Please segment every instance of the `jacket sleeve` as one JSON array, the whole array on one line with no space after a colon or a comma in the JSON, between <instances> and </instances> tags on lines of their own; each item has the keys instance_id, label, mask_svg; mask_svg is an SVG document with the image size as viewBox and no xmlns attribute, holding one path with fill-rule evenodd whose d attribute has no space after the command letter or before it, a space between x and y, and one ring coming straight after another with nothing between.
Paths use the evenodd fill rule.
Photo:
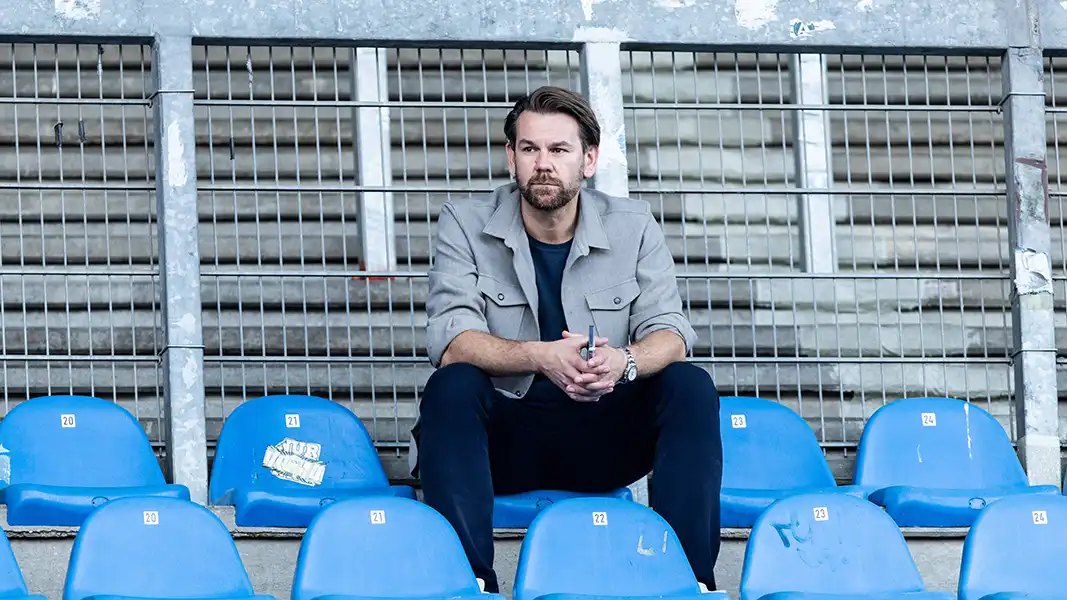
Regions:
<instances>
[{"instance_id":1,"label":"jacket sleeve","mask_svg":"<svg viewBox=\"0 0 1067 600\"><path fill-rule=\"evenodd\" d=\"M472 330L489 333L485 313L485 302L477 286L478 275L470 240L462 227L451 203L446 203L439 214L433 266L429 272L429 289L426 303L427 317L427 349L430 360L434 367L438 367L446 350L456 336L465 331Z\"/></svg>"},{"instance_id":2,"label":"jacket sleeve","mask_svg":"<svg viewBox=\"0 0 1067 600\"><path fill-rule=\"evenodd\" d=\"M630 329L631 339L638 341L655 331L668 330L675 332L684 342L687 355L691 351L697 335L684 313L676 277L674 261L667 244L661 227L652 214L648 213L638 256L636 275L641 291L631 307Z\"/></svg>"}]
</instances>

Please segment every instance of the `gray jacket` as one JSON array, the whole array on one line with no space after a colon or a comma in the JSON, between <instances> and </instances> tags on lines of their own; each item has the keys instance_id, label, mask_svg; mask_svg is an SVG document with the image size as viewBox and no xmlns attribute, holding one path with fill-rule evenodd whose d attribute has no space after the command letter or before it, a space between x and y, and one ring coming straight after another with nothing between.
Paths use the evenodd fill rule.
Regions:
<instances>
[{"instance_id":1,"label":"gray jacket","mask_svg":"<svg viewBox=\"0 0 1067 600\"><path fill-rule=\"evenodd\" d=\"M590 324L613 346L620 347L660 330L672 330L683 339L688 353L697 335L685 316L674 271L674 263L661 229L646 201L614 197L583 186L579 199L579 218L562 282L562 302L568 326L578 333L586 332ZM447 347L456 336L467 330L482 331L503 339L539 340L537 287L528 238L521 216L519 191L514 183L499 187L489 195L445 203L438 218L434 264L429 273L429 294L426 305L428 320L427 343L430 362L437 368ZM533 374L493 377L494 387L509 397L523 397L534 378ZM416 449L412 443L411 466L417 465Z\"/></svg>"}]
</instances>

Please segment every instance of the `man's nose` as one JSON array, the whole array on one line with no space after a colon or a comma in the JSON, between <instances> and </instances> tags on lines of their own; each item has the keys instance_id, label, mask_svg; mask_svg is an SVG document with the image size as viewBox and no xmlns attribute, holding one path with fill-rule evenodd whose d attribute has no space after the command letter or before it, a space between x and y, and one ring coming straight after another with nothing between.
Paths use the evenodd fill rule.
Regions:
<instances>
[{"instance_id":1,"label":"man's nose","mask_svg":"<svg viewBox=\"0 0 1067 600\"><path fill-rule=\"evenodd\" d=\"M549 156L547 152L538 152L535 158L535 163L534 165L535 169L542 171L547 171L552 169L552 164Z\"/></svg>"}]
</instances>

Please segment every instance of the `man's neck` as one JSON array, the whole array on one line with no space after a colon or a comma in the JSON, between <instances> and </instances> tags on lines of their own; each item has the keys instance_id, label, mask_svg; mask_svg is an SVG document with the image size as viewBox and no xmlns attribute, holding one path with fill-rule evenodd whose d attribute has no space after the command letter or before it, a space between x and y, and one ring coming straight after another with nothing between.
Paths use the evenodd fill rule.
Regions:
<instances>
[{"instance_id":1,"label":"man's neck","mask_svg":"<svg viewBox=\"0 0 1067 600\"><path fill-rule=\"evenodd\" d=\"M580 196L559 209L551 212L539 210L531 207L523 201L521 205L521 212L524 224L528 235L541 242L549 244L560 244L573 239L579 216L579 209Z\"/></svg>"}]
</instances>

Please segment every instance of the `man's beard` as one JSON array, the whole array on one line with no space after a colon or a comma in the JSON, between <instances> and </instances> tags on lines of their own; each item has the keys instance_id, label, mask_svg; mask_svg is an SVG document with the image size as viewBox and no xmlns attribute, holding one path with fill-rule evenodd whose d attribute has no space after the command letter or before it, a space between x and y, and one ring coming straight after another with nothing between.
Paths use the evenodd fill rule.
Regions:
<instances>
[{"instance_id":1,"label":"man's beard","mask_svg":"<svg viewBox=\"0 0 1067 600\"><path fill-rule=\"evenodd\" d=\"M518 184L521 197L532 208L546 212L553 212L563 207L578 194L581 186L581 180L574 181L569 185L564 185L561 181L546 175L535 175L524 185Z\"/></svg>"}]
</instances>

